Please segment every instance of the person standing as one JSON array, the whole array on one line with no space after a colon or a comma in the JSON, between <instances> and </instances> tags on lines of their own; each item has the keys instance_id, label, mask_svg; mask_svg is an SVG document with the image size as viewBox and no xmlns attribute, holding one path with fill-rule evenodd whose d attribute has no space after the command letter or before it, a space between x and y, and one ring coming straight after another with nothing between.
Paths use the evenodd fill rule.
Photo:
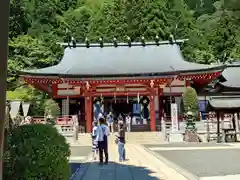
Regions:
<instances>
[{"instance_id":1,"label":"person standing","mask_svg":"<svg viewBox=\"0 0 240 180\"><path fill-rule=\"evenodd\" d=\"M98 152L98 142L96 140L97 134L98 122L96 121L93 122L92 138L92 159L95 160L96 160Z\"/></svg>"},{"instance_id":2,"label":"person standing","mask_svg":"<svg viewBox=\"0 0 240 180\"><path fill-rule=\"evenodd\" d=\"M103 152L105 156L105 164L108 164L108 141L109 131L108 127L105 123L105 119L104 118L100 118L99 121L99 125L97 129L97 133L96 140L98 143L99 153L99 157L100 165L104 164L103 163Z\"/></svg>"},{"instance_id":3,"label":"person standing","mask_svg":"<svg viewBox=\"0 0 240 180\"><path fill-rule=\"evenodd\" d=\"M124 123L123 120L124 120L122 114L119 114L118 118L117 121L118 119L118 124L123 124Z\"/></svg>"},{"instance_id":4,"label":"person standing","mask_svg":"<svg viewBox=\"0 0 240 180\"><path fill-rule=\"evenodd\" d=\"M127 132L130 132L131 130L131 117L129 113L126 117L126 126Z\"/></svg>"},{"instance_id":5,"label":"person standing","mask_svg":"<svg viewBox=\"0 0 240 180\"><path fill-rule=\"evenodd\" d=\"M110 132L113 133L114 131L114 126L113 125L114 121L112 112L110 111L108 115L107 116L107 121Z\"/></svg>"},{"instance_id":6,"label":"person standing","mask_svg":"<svg viewBox=\"0 0 240 180\"><path fill-rule=\"evenodd\" d=\"M118 146L119 160L121 162L125 160L125 132L124 125L125 124L121 123L119 125L118 135L117 133L117 141L116 141Z\"/></svg>"}]
</instances>

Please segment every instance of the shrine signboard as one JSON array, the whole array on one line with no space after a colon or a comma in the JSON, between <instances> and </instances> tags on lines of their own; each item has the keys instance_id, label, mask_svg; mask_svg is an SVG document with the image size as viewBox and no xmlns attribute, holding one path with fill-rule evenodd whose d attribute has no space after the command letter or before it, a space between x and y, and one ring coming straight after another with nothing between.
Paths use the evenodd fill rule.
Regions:
<instances>
[{"instance_id":1,"label":"shrine signboard","mask_svg":"<svg viewBox=\"0 0 240 180\"><path fill-rule=\"evenodd\" d=\"M171 125L172 123L171 131L173 132L177 132L179 130L178 117L178 110L177 105L176 103L172 103L171 106Z\"/></svg>"}]
</instances>

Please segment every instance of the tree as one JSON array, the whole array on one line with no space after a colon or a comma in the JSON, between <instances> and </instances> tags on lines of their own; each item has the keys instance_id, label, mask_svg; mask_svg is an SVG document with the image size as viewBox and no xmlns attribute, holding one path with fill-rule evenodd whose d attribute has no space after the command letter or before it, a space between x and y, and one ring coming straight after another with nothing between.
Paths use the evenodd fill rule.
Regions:
<instances>
[{"instance_id":1,"label":"tree","mask_svg":"<svg viewBox=\"0 0 240 180\"><path fill-rule=\"evenodd\" d=\"M199 119L199 112L198 101L198 97L196 92L194 88L190 87L187 87L186 90L183 95L183 101L185 114L190 111L191 112L193 113L193 118L194 116L195 120Z\"/></svg>"},{"instance_id":2,"label":"tree","mask_svg":"<svg viewBox=\"0 0 240 180\"><path fill-rule=\"evenodd\" d=\"M127 30L127 25L125 13L124 8L124 1L122 0L113 0L111 3L107 2L104 3L98 12L93 18L89 26L89 32L87 37L91 40L97 42L100 37L102 37L105 42L113 42L113 37L117 38L117 40L122 41L126 41L126 35L128 35Z\"/></svg>"},{"instance_id":3,"label":"tree","mask_svg":"<svg viewBox=\"0 0 240 180\"><path fill-rule=\"evenodd\" d=\"M83 42L87 36L88 31L88 27L91 19L91 12L88 8L83 6L73 10L69 10L64 16L64 20L67 25L67 27L69 30L72 36L78 40L78 41Z\"/></svg>"},{"instance_id":4,"label":"tree","mask_svg":"<svg viewBox=\"0 0 240 180\"><path fill-rule=\"evenodd\" d=\"M197 17L198 17L204 14L210 14L214 12L215 10L214 3L219 0L185 0L186 4L193 10L194 10L194 16Z\"/></svg>"},{"instance_id":5,"label":"tree","mask_svg":"<svg viewBox=\"0 0 240 180\"><path fill-rule=\"evenodd\" d=\"M11 89L18 87L15 82L16 82L18 78L18 73L16 73L20 70L27 69L42 68L54 65L57 63L58 54L54 54L48 46L46 46L44 42L36 38L32 37L28 35L19 35L18 37L14 37L13 39L9 41L9 50L8 71L8 78L7 80L8 84L8 88Z\"/></svg>"},{"instance_id":6,"label":"tree","mask_svg":"<svg viewBox=\"0 0 240 180\"><path fill-rule=\"evenodd\" d=\"M10 0L10 4L9 27L9 37L12 38L24 33L27 33L28 29L30 25L27 19L27 14L24 10L24 6L23 1L14 0Z\"/></svg>"},{"instance_id":7,"label":"tree","mask_svg":"<svg viewBox=\"0 0 240 180\"><path fill-rule=\"evenodd\" d=\"M166 11L167 16L166 16L168 24L170 31L170 33L174 35L176 39L177 38L190 38L188 37L189 33L194 29L193 13L190 11L189 11L188 7L183 0L168 0L166 6L167 6Z\"/></svg>"},{"instance_id":8,"label":"tree","mask_svg":"<svg viewBox=\"0 0 240 180\"><path fill-rule=\"evenodd\" d=\"M142 35L148 39L149 40L154 40L155 36L160 36L158 37L162 40L167 40L170 33L171 35L170 28L168 25L168 20L166 16L167 9L165 0L154 0L152 1L147 2L143 10L143 23L141 28L143 31Z\"/></svg>"},{"instance_id":9,"label":"tree","mask_svg":"<svg viewBox=\"0 0 240 180\"><path fill-rule=\"evenodd\" d=\"M239 46L239 28L233 20L234 17L233 17L232 13L225 9L222 1L220 1L214 4L216 8L216 12L211 15L204 15L198 19L198 24L201 24L201 28L203 32L207 32L205 34L205 39L207 39L207 44L211 47L212 51L213 54L216 60L219 60L223 62L223 63L232 59L233 58L238 58L239 54L233 52L238 52Z\"/></svg>"},{"instance_id":10,"label":"tree","mask_svg":"<svg viewBox=\"0 0 240 180\"><path fill-rule=\"evenodd\" d=\"M51 99L47 99L49 100L46 100L44 104L45 110L45 116L49 116L56 117L60 115L60 108L58 104L53 100Z\"/></svg>"}]
</instances>

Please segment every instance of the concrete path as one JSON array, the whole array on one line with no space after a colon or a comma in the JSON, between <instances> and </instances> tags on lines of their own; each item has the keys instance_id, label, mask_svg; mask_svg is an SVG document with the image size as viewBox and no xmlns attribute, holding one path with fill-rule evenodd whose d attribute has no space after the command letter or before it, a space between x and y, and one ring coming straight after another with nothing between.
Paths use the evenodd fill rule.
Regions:
<instances>
[{"instance_id":1,"label":"concrete path","mask_svg":"<svg viewBox=\"0 0 240 180\"><path fill-rule=\"evenodd\" d=\"M99 166L97 162L93 162L89 159L83 164L82 169L81 175L80 179L83 180L142 180L186 180L186 178L181 175L174 170L170 168L153 155L147 151L139 145L131 144L126 144L126 155L128 160L124 162L118 162L118 158L117 149L116 145L112 144L109 147L110 163L107 165Z\"/></svg>"}]
</instances>

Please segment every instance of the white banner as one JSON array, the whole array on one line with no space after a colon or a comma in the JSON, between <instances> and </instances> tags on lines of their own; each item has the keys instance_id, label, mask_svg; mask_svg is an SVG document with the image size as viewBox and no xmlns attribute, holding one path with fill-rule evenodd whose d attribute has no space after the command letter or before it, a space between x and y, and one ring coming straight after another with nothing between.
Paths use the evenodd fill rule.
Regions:
<instances>
[{"instance_id":1,"label":"white banner","mask_svg":"<svg viewBox=\"0 0 240 180\"><path fill-rule=\"evenodd\" d=\"M177 132L179 130L178 119L178 111L177 104L176 103L172 103L171 106L171 123L172 121L171 125L172 124L171 128L172 132Z\"/></svg>"},{"instance_id":2,"label":"white banner","mask_svg":"<svg viewBox=\"0 0 240 180\"><path fill-rule=\"evenodd\" d=\"M11 101L11 107L10 114L11 118L14 118L18 115L21 103L21 101Z\"/></svg>"},{"instance_id":3,"label":"white banner","mask_svg":"<svg viewBox=\"0 0 240 180\"><path fill-rule=\"evenodd\" d=\"M25 102L23 103L22 104L22 105L24 116L27 116L28 114L29 109L30 105L30 103Z\"/></svg>"}]
</instances>

